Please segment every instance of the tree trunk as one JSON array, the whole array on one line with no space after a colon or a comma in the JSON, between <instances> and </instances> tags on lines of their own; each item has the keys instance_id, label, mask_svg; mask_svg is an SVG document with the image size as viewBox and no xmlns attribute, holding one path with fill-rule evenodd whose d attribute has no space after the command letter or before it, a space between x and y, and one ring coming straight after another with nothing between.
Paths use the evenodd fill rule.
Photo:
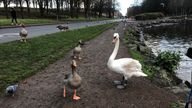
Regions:
<instances>
[{"instance_id":1,"label":"tree trunk","mask_svg":"<svg viewBox=\"0 0 192 108\"><path fill-rule=\"evenodd\" d=\"M45 16L44 15L44 11L43 2L40 0L38 0L39 9L41 17Z\"/></svg>"},{"instance_id":2,"label":"tree trunk","mask_svg":"<svg viewBox=\"0 0 192 108\"><path fill-rule=\"evenodd\" d=\"M24 19L23 12L22 0L19 0L20 8L21 18Z\"/></svg>"},{"instance_id":3,"label":"tree trunk","mask_svg":"<svg viewBox=\"0 0 192 108\"><path fill-rule=\"evenodd\" d=\"M84 0L84 5L85 17L86 18L91 17L89 16L90 6L90 0Z\"/></svg>"},{"instance_id":4,"label":"tree trunk","mask_svg":"<svg viewBox=\"0 0 192 108\"><path fill-rule=\"evenodd\" d=\"M29 3L30 1L29 0L25 0L27 5L27 8L28 16L30 16L30 8Z\"/></svg>"},{"instance_id":5,"label":"tree trunk","mask_svg":"<svg viewBox=\"0 0 192 108\"><path fill-rule=\"evenodd\" d=\"M59 0L56 0L57 13L57 21L59 19L60 15L59 16L60 10L60 4Z\"/></svg>"},{"instance_id":6,"label":"tree trunk","mask_svg":"<svg viewBox=\"0 0 192 108\"><path fill-rule=\"evenodd\" d=\"M109 10L108 13L109 16L107 17L112 18L111 14L111 10Z\"/></svg>"},{"instance_id":7,"label":"tree trunk","mask_svg":"<svg viewBox=\"0 0 192 108\"><path fill-rule=\"evenodd\" d=\"M107 17L111 18L112 16L111 17L112 9L112 0L109 0L108 3L108 14L109 16Z\"/></svg>"},{"instance_id":8,"label":"tree trunk","mask_svg":"<svg viewBox=\"0 0 192 108\"><path fill-rule=\"evenodd\" d=\"M103 9L103 4L104 6L103 1L104 0L100 0L99 5L99 17L102 17Z\"/></svg>"},{"instance_id":9,"label":"tree trunk","mask_svg":"<svg viewBox=\"0 0 192 108\"><path fill-rule=\"evenodd\" d=\"M49 6L49 1L47 0L45 0L46 9L46 13L48 17L48 14L49 10L48 12Z\"/></svg>"},{"instance_id":10,"label":"tree trunk","mask_svg":"<svg viewBox=\"0 0 192 108\"><path fill-rule=\"evenodd\" d=\"M9 18L8 15L8 4L7 0L3 0L4 7L7 20Z\"/></svg>"},{"instance_id":11,"label":"tree trunk","mask_svg":"<svg viewBox=\"0 0 192 108\"><path fill-rule=\"evenodd\" d=\"M76 0L75 3L75 10L76 12L75 17L78 18L79 16L80 5L80 1L78 0Z\"/></svg>"},{"instance_id":12,"label":"tree trunk","mask_svg":"<svg viewBox=\"0 0 192 108\"><path fill-rule=\"evenodd\" d=\"M70 0L70 15L72 19L74 16L74 1L72 0Z\"/></svg>"}]
</instances>

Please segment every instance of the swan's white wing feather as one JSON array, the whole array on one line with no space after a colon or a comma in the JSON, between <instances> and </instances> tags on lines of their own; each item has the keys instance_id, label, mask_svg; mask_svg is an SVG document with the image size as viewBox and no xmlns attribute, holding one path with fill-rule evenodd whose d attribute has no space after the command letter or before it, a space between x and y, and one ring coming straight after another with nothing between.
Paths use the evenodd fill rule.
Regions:
<instances>
[{"instance_id":1,"label":"swan's white wing feather","mask_svg":"<svg viewBox=\"0 0 192 108\"><path fill-rule=\"evenodd\" d=\"M115 72L122 74L123 74L129 77L134 76L147 76L142 72L141 68L142 70L142 67L138 60L137 60L130 58L122 58L120 59L114 60L111 65L110 69Z\"/></svg>"}]
</instances>

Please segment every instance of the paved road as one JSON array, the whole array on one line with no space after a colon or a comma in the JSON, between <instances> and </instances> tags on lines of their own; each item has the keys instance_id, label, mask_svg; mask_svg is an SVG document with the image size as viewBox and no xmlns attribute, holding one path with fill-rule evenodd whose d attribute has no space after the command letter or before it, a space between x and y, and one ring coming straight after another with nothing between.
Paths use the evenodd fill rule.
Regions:
<instances>
[{"instance_id":1,"label":"paved road","mask_svg":"<svg viewBox=\"0 0 192 108\"><path fill-rule=\"evenodd\" d=\"M42 35L54 33L60 31L55 27L59 24L54 24L56 25L50 25L36 26L26 27L26 30L27 28L29 35L28 33L28 38L36 37ZM16 40L19 40L20 38L19 36L20 28L7 28L5 29L0 29L0 43L4 43ZM108 23L119 21L121 20L107 20L105 21L100 21L88 22L84 22L74 23L68 24L70 30L81 28L88 26L92 26Z\"/></svg>"}]
</instances>

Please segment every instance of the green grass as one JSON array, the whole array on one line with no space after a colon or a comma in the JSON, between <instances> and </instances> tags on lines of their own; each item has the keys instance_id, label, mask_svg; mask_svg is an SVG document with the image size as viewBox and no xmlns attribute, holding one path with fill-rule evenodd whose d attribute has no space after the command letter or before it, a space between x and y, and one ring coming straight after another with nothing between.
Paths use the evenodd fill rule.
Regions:
<instances>
[{"instance_id":1,"label":"green grass","mask_svg":"<svg viewBox=\"0 0 192 108\"><path fill-rule=\"evenodd\" d=\"M52 24L61 22L62 23L66 21L78 21L76 22L81 21L94 21L107 20L111 20L108 18L90 18L90 19L82 17L78 17L80 18L72 18L62 19L58 21L57 22L55 18L55 20L47 19L16 19L18 20L18 24L22 23L27 25L40 24ZM0 26L10 26L11 24L11 19L0 18Z\"/></svg>"},{"instance_id":2,"label":"green grass","mask_svg":"<svg viewBox=\"0 0 192 108\"><path fill-rule=\"evenodd\" d=\"M182 106L179 100L177 101L176 101L171 104L171 108L184 108L184 106Z\"/></svg>"},{"instance_id":3,"label":"green grass","mask_svg":"<svg viewBox=\"0 0 192 108\"><path fill-rule=\"evenodd\" d=\"M80 18L68 18L63 20L70 21L95 21L106 20L110 20L112 18L89 18L91 19L83 17L78 17Z\"/></svg>"},{"instance_id":4,"label":"green grass","mask_svg":"<svg viewBox=\"0 0 192 108\"><path fill-rule=\"evenodd\" d=\"M56 21L55 20L43 19L18 19L18 24L22 23L27 24L47 24L56 23ZM6 26L11 25L11 19L0 19L0 26Z\"/></svg>"},{"instance_id":5,"label":"green grass","mask_svg":"<svg viewBox=\"0 0 192 108\"><path fill-rule=\"evenodd\" d=\"M64 32L60 32L44 36L29 39L27 43L22 43L19 41L15 41L7 43L0 44L0 90L4 89L4 87L10 84L16 83L17 82L38 72L39 70L43 69L50 64L61 58L65 56L66 53L76 46L79 39L81 39L85 41L89 40L97 36L102 33L102 32L115 25L115 23L110 24L100 25L97 26L84 28L71 31Z\"/></svg>"}]
</instances>

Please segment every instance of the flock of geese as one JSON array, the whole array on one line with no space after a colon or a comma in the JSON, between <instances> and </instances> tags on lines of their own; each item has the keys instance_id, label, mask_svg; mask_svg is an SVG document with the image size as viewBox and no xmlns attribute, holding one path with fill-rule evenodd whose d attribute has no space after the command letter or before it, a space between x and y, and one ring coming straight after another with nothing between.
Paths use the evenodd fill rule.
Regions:
<instances>
[{"instance_id":1,"label":"flock of geese","mask_svg":"<svg viewBox=\"0 0 192 108\"><path fill-rule=\"evenodd\" d=\"M126 88L127 84L127 80L133 76L140 77L146 77L147 75L143 73L142 68L142 66L139 61L131 58L127 58L115 59L116 55L117 55L120 43L119 35L118 33L114 33L113 37L113 41L112 41L115 45L114 49L110 57L109 58L107 65L110 70L112 71L123 75L123 79L120 81L114 81L114 82L118 89L122 89ZM80 98L80 97L76 95L76 89L80 87L82 80L82 79L77 72L77 67L79 62L82 58L80 56L81 51L82 53L81 45L82 41L80 40L78 46L74 48L73 53L72 59L71 61L71 65L72 73L65 76L64 84L63 97L66 97L66 87L64 86L68 85L70 88L74 89L73 99L75 100L79 100Z\"/></svg>"},{"instance_id":2,"label":"flock of geese","mask_svg":"<svg viewBox=\"0 0 192 108\"><path fill-rule=\"evenodd\" d=\"M77 72L77 67L79 63L82 58L80 56L80 52L81 54L82 50L81 46L85 44L80 40L79 41L78 46L74 48L72 57L71 60L72 58L71 63L71 71L73 71L69 74L65 75L64 81L62 82L64 82L63 97L66 97L66 85L72 89L74 89L73 100L79 100L80 98L80 96L77 96L76 93L76 89L80 87L81 85L82 79L78 73Z\"/></svg>"},{"instance_id":3,"label":"flock of geese","mask_svg":"<svg viewBox=\"0 0 192 108\"><path fill-rule=\"evenodd\" d=\"M28 32L26 29L24 24L20 24L21 28L20 33L19 31L20 40L21 42L25 42L26 44ZM66 25L59 25L55 27L61 31L66 31L70 28ZM68 23L67 22L67 24L68 24Z\"/></svg>"},{"instance_id":4,"label":"flock of geese","mask_svg":"<svg viewBox=\"0 0 192 108\"><path fill-rule=\"evenodd\" d=\"M134 76L138 77L143 76L143 77L148 76L142 72L142 66L139 61L131 58L125 58L115 59L118 52L119 47L120 43L120 38L118 33L114 33L112 43L116 44L115 45L114 49L111 55L108 60L107 64L108 68L112 71L120 74L123 76L122 80L118 81L114 81L114 83L118 89L122 89L126 88L127 84L127 80L133 76ZM71 58L71 73L66 75L65 76L64 80L63 97L66 97L66 86L74 90L73 99L74 100L79 100L81 96L77 96L77 90L81 85L82 79L80 75L78 74L77 69L81 59L82 59L81 56L82 49L81 47L85 44L80 40L79 39L78 45L73 50L73 52ZM9 94L13 96L17 89L18 85L11 85L6 88L6 94ZM21 38L21 41L26 42L27 31L26 30L24 25L21 25L22 27L20 34Z\"/></svg>"}]
</instances>

